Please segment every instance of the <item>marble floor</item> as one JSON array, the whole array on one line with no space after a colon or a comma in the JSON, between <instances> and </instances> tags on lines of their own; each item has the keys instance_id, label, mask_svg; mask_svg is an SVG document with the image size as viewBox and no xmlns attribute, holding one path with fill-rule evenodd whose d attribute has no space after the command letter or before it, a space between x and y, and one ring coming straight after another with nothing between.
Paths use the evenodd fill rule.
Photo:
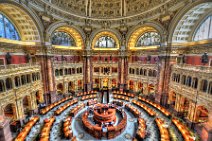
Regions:
<instances>
[{"instance_id":1,"label":"marble floor","mask_svg":"<svg viewBox=\"0 0 212 141\"><path fill-rule=\"evenodd\" d=\"M81 117L87 108L87 106L82 110L73 118L71 127L72 127L73 132L74 136L76 136L79 141L100 141L86 132L83 128L82 123L82 119ZM125 111L127 115L127 121L128 119L127 125L125 129L120 135L115 138L110 140L111 141L130 141L135 135L138 126L136 122L137 121L133 114L127 110L125 108ZM145 141L159 141L159 135L158 128L155 123L153 118L151 117L144 111L139 107L132 105L139 109L141 113L141 118L144 118L146 122L147 126L147 135L145 139ZM62 137L61 133L62 121L69 115L69 111L77 105L77 104L76 104L67 108L61 115L57 116L56 117L56 121L54 122L50 136L50 140L53 141L67 141L64 139L60 137ZM50 111L45 115L41 115L40 118L40 122L37 123L32 129L26 139L26 141L34 141L38 139L39 135L40 132L43 125L43 120L47 118L49 118L54 115L54 111L59 107L67 103L68 101L64 103L59 105ZM142 103L152 108L157 114L156 118L157 117L163 118L169 126L169 130L172 135L172 140L175 141L183 141L181 134L178 132L175 126L171 124L171 120L168 118L155 108L143 102ZM114 100L112 96L112 94L110 94L110 103ZM132 102L129 102L124 101L126 105L127 104ZM107 139L103 138L100 140L104 141ZM102 98L97 97L98 101ZM78 105L79 104L83 102L78 102ZM137 100L137 97L133 98ZM131 98L130 97L130 101L133 99ZM119 118L119 116L116 117Z\"/></svg>"}]
</instances>

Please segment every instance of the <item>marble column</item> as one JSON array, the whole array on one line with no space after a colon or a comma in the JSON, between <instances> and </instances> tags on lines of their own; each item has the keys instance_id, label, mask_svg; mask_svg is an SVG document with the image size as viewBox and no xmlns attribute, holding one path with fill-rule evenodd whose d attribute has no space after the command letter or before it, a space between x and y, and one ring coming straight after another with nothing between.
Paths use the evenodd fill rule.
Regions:
<instances>
[{"instance_id":1,"label":"marble column","mask_svg":"<svg viewBox=\"0 0 212 141\"><path fill-rule=\"evenodd\" d=\"M197 131L200 136L201 140L204 141L211 141L212 139L212 109L211 111L212 108L210 108L208 112L209 112L208 115L208 121L207 122L202 124L202 127L197 127L199 128L201 128Z\"/></svg>"},{"instance_id":2,"label":"marble column","mask_svg":"<svg viewBox=\"0 0 212 141\"><path fill-rule=\"evenodd\" d=\"M86 24L84 28L84 31L86 35L86 39L85 48L86 51L84 53L84 79L83 83L84 81L84 91L88 91L92 90L92 63L91 58L92 60L91 49L92 48L91 45L90 36L92 31L91 22L90 20L85 20ZM88 2L88 5L90 5L90 6L87 6L90 7L91 5L91 3L92 2ZM88 8L88 11L89 11L89 8ZM89 14L90 12L87 13Z\"/></svg>"},{"instance_id":3,"label":"marble column","mask_svg":"<svg viewBox=\"0 0 212 141\"><path fill-rule=\"evenodd\" d=\"M0 116L0 141L12 141L12 136L10 128L10 121L2 116Z\"/></svg>"},{"instance_id":4,"label":"marble column","mask_svg":"<svg viewBox=\"0 0 212 141\"><path fill-rule=\"evenodd\" d=\"M167 104L168 100L168 90L169 82L171 74L171 69L170 56L166 55L158 57L160 58L159 67L160 72L158 78L159 76L158 81L158 86L156 96L155 98L156 102L160 103L160 104L165 106Z\"/></svg>"},{"instance_id":5,"label":"marble column","mask_svg":"<svg viewBox=\"0 0 212 141\"><path fill-rule=\"evenodd\" d=\"M56 97L56 93L55 80L53 68L53 63L52 56L48 55L43 55L45 56L40 56L41 70L42 74L42 78L44 85L44 90L45 100L47 104L55 102L57 100Z\"/></svg>"},{"instance_id":6,"label":"marble column","mask_svg":"<svg viewBox=\"0 0 212 141\"><path fill-rule=\"evenodd\" d=\"M84 59L85 59L84 64L85 64L84 71L84 76L85 76L84 81L85 83L84 82L84 87L85 91L90 91L92 88L92 80L91 82L92 78L92 69L91 56L85 56Z\"/></svg>"},{"instance_id":7,"label":"marble column","mask_svg":"<svg viewBox=\"0 0 212 141\"><path fill-rule=\"evenodd\" d=\"M145 82L143 84L143 94L148 95L148 84L149 83Z\"/></svg>"}]
</instances>

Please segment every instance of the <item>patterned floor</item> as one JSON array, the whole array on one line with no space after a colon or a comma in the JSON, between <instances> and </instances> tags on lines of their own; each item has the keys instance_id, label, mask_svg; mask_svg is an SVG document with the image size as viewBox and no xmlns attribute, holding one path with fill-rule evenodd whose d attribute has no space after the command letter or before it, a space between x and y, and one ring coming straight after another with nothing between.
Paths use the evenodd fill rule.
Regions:
<instances>
[{"instance_id":1,"label":"patterned floor","mask_svg":"<svg viewBox=\"0 0 212 141\"><path fill-rule=\"evenodd\" d=\"M72 128L74 136L76 136L79 141L99 141L93 137L84 130L82 126L82 122L81 117L83 113L87 108L88 107L86 107L77 114L74 118L72 122ZM136 131L137 127L136 119L129 111L125 109L125 111L127 115L128 120L126 128L122 134L121 134L115 138L110 140L111 141L130 141L133 136L135 136ZM61 132L62 120L66 118L67 117L70 110L76 106L76 104L68 108L60 115L56 117L56 121L53 125L52 130L50 136L50 140L53 141L65 141L67 140L61 138ZM149 117L147 113L142 110L141 108L137 107L141 112L141 117L145 119L147 124L147 136L145 140L146 141L158 141L159 135L158 131L157 127L158 128L154 122L154 118ZM63 105L68 102L68 101L56 107L46 114L47 115L40 116L41 118L40 122L35 125L30 132L27 138L26 137L26 141L32 141L36 140L36 137L38 139L39 134L43 124L43 120L52 116L53 116L54 112L58 107ZM163 118L169 125L169 130L172 135L172 140L175 141L183 141L181 134L178 132L174 125L172 125L170 120L159 111L150 105L146 104L147 103L141 102L151 108L157 113L157 117ZM110 94L110 102L113 101L112 94ZM103 138L101 138L102 141L107 140ZM129 102L125 102L125 104L127 103L131 103ZM121 118L118 115L117 118ZM97 99L100 101L100 98ZM133 99L137 99L137 96L136 98ZM78 104L81 103L80 101Z\"/></svg>"}]
</instances>

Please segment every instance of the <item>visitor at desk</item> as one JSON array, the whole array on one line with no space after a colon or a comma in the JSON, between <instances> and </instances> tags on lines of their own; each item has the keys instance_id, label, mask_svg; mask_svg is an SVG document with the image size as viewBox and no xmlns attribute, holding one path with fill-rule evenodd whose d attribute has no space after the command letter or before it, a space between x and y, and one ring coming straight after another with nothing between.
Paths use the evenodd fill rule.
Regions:
<instances>
[{"instance_id":1,"label":"visitor at desk","mask_svg":"<svg viewBox=\"0 0 212 141\"><path fill-rule=\"evenodd\" d=\"M107 128L105 124L103 124L102 128L102 132L107 132Z\"/></svg>"}]
</instances>

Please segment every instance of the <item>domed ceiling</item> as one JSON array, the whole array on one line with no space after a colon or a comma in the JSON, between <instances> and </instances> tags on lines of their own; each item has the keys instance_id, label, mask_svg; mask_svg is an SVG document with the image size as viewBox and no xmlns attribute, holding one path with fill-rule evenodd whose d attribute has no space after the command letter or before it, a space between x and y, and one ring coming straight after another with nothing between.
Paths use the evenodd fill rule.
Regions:
<instances>
[{"instance_id":1,"label":"domed ceiling","mask_svg":"<svg viewBox=\"0 0 212 141\"><path fill-rule=\"evenodd\" d=\"M52 16L57 19L63 19L67 21L76 22L81 22L87 20L96 21L92 24L102 24L102 22L110 22L110 24L117 24L118 20L120 25L121 20L127 20L127 23L138 21L144 21L147 19L155 19L164 15L171 14L186 4L190 0L33 0L29 2L34 6L34 8L38 10L46 13Z\"/></svg>"},{"instance_id":2,"label":"domed ceiling","mask_svg":"<svg viewBox=\"0 0 212 141\"><path fill-rule=\"evenodd\" d=\"M74 15L81 17L87 17L95 19L102 19L104 20L109 18L111 19L125 17L135 16L144 12L150 11L160 7L170 2L172 0L51 0L51 4L52 4L56 7L66 11L69 12Z\"/></svg>"}]
</instances>

